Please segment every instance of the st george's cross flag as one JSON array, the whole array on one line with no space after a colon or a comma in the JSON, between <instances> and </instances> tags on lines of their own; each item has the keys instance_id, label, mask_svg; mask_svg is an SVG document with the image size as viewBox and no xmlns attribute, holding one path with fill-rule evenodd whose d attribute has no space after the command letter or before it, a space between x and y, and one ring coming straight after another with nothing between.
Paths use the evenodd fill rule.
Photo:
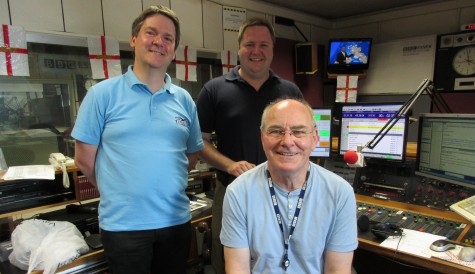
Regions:
<instances>
[{"instance_id":1,"label":"st george's cross flag","mask_svg":"<svg viewBox=\"0 0 475 274\"><path fill-rule=\"evenodd\" d=\"M122 74L121 67L120 58L119 43L117 39L111 37L101 36L89 36L88 39L89 57L91 65L92 75L92 79L105 79L120 75Z\"/></svg>"},{"instance_id":2,"label":"st george's cross flag","mask_svg":"<svg viewBox=\"0 0 475 274\"><path fill-rule=\"evenodd\" d=\"M27 49L26 33L22 27L18 26L14 26L3 24L2 27L2 33L0 36L0 75L17 76L29 76L28 52Z\"/></svg>"},{"instance_id":3,"label":"st george's cross flag","mask_svg":"<svg viewBox=\"0 0 475 274\"><path fill-rule=\"evenodd\" d=\"M231 71L237 64L237 53L229 50L223 50L225 51L221 51L221 55L222 71L223 75L224 75Z\"/></svg>"},{"instance_id":4,"label":"st george's cross flag","mask_svg":"<svg viewBox=\"0 0 475 274\"><path fill-rule=\"evenodd\" d=\"M356 102L357 96L357 90L358 76L342 75L338 75L337 78L336 98L335 102Z\"/></svg>"},{"instance_id":5,"label":"st george's cross flag","mask_svg":"<svg viewBox=\"0 0 475 274\"><path fill-rule=\"evenodd\" d=\"M185 46L180 45L177 49L176 54L176 78L185 81L197 81L197 53L196 49Z\"/></svg>"}]
</instances>

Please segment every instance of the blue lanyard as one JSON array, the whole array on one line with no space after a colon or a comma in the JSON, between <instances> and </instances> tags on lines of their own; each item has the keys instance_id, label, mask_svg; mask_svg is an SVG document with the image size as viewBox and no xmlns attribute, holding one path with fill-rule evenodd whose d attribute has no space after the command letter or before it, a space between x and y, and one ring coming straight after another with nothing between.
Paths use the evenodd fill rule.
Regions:
<instances>
[{"instance_id":1,"label":"blue lanyard","mask_svg":"<svg viewBox=\"0 0 475 274\"><path fill-rule=\"evenodd\" d=\"M296 226L301 208L303 204L303 201L309 176L309 171L307 171L305 182L302 187L299 196L294 216L291 225L288 237L286 240L285 237L283 228L282 217L277 203L277 199L273 185L273 182L269 171L267 170L268 181L268 185L274 209L276 216L282 235L284 243L284 253L282 262L282 266L285 272L290 264L288 256L288 252L290 241Z\"/></svg>"}]
</instances>

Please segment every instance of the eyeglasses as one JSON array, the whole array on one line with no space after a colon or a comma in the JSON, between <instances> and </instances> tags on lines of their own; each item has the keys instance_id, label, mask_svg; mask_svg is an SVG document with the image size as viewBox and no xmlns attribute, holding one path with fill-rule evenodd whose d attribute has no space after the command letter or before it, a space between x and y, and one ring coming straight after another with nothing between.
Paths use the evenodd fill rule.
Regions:
<instances>
[{"instance_id":1,"label":"eyeglasses","mask_svg":"<svg viewBox=\"0 0 475 274\"><path fill-rule=\"evenodd\" d=\"M304 138L305 137L313 131L308 131L299 129L286 131L281 129L268 129L266 132L266 134L270 137L274 139L282 139L285 135L287 133L292 136L298 139L300 138Z\"/></svg>"}]
</instances>

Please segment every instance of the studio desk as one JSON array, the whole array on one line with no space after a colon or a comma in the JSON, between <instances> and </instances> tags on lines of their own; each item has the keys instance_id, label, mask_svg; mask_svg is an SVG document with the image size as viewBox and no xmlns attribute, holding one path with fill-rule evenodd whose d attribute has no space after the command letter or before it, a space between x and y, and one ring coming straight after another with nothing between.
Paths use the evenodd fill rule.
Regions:
<instances>
[{"instance_id":1,"label":"studio desk","mask_svg":"<svg viewBox=\"0 0 475 274\"><path fill-rule=\"evenodd\" d=\"M77 168L68 168L68 172L71 182L71 188L66 190L59 188L45 190L51 196L60 197L56 200L49 200L39 199L25 207L11 207L15 211L7 212L0 212L0 218L8 218L9 230L10 234L18 223L14 221L12 217L27 214L33 215L39 212L43 212L55 209L44 214L39 214L39 216L49 215L58 216L65 215L66 210L62 209L65 205L81 201L81 188L79 180L81 173ZM202 248L198 243L196 230L198 226L211 228L211 222L212 218L211 213L212 200L206 198L202 198L209 203L205 207L197 209L191 213L192 217L191 223L192 227L192 239L190 253L188 260L188 265L192 266L204 261L197 249ZM190 174L188 180L190 185L186 192L195 190L206 191L213 191L216 177L215 172L211 171ZM91 248L89 252L81 256L71 263L57 269L57 272L62 272L68 270L81 268L86 265L91 265L95 263L100 263L104 261L104 253L102 248L96 249ZM0 274L22 274L27 273L7 262L0 262ZM57 172L55 181L52 184L49 180L49 185L58 184L62 186L62 174ZM21 188L25 190L25 185L33 189L29 184L37 186L38 182L32 181L30 182L18 182ZM4 184L12 185L14 181L7 182L0 179L0 187ZM42 273L42 271L34 271L33 273L37 274ZM35 192L39 197L41 193L36 190ZM0 208L8 203L0 204ZM91 200L82 202L88 204ZM91 221L91 215L86 218ZM33 193L27 193L30 197ZM94 219L97 219L97 215L94 215ZM55 195L51 195L52 190ZM55 219L46 219L50 221ZM72 217L75 218L83 218L81 217ZM19 197L23 197L19 193Z\"/></svg>"},{"instance_id":2,"label":"studio desk","mask_svg":"<svg viewBox=\"0 0 475 274\"><path fill-rule=\"evenodd\" d=\"M395 217L395 212L403 212L411 222L405 224L401 227L418 230L422 229L429 233L437 231L438 235L451 234L450 239L455 241L462 245L474 246L475 240L475 227L456 213L445 210L437 210L426 206L390 200L383 200L356 193L357 208L364 207L373 209L382 214L371 216L378 221L386 221L397 222L399 217ZM376 238L371 232L359 232L358 238L359 242L358 248L355 253L354 263L355 267L368 261L372 264L376 259L374 254L409 265L421 268L420 273L448 273L452 274L467 273L475 273L473 269L436 258L427 258L379 246L382 240ZM84 265L92 262L105 260L102 248L83 255L73 262L58 269L58 272ZM190 175L190 185L196 186L195 182L203 180L203 191L211 190L215 181L215 172L204 172ZM195 229L200 223L205 222L210 226L212 218L209 206L201 211L193 213L192 225ZM72 169L70 174L75 183L75 193L69 201L63 201L55 205L62 205L80 201L77 169ZM192 265L198 263L201 259L198 255L198 247L194 231L192 245L188 263ZM4 262L0 267L0 273L26 273ZM41 206L36 208L20 210L11 214L3 213L0 217L29 212L39 209L43 209L50 206ZM407 157L414 157L416 149L415 144L408 144ZM381 273L389 274L398 272L370 271L359 271L364 274ZM421 270L431 270L433 272L426 272ZM359 256L360 252L364 255ZM400 272L405 274L409 272Z\"/></svg>"},{"instance_id":3,"label":"studio desk","mask_svg":"<svg viewBox=\"0 0 475 274\"><path fill-rule=\"evenodd\" d=\"M383 200L364 195L356 194L357 208L365 207L374 210L374 216L370 216L371 219L384 220L390 220L396 223L400 216L395 217L396 213L404 212L403 215L407 217L409 224L405 224L404 227L416 230L423 228L429 233L435 230L442 234L452 234L453 240L463 245L470 238L468 245L473 244L473 239L475 239L475 228L463 218L453 212L437 210L427 207L388 200ZM379 246L382 240L378 239L369 231L365 232L359 232L358 238L359 244L355 254L354 264L355 268L366 263L374 264L378 259L373 254L410 265L422 268L418 273L445 273L450 274L475 273L475 270L460 265L435 258L427 258ZM102 249L97 249L83 255L72 263L59 269L57 272L94 262L99 262L104 260L104 254ZM192 225L195 229L200 223L205 222L210 226L212 217L209 213L209 208L204 208L202 212L197 212L193 213ZM193 232L193 238L191 250L188 262L189 266L198 264L201 259L198 255L198 247L195 232ZM410 273L405 271L395 272L388 272L382 269L379 271L359 271L363 274L384 273L388 274L393 273L401 273L405 274ZM467 224L460 229L460 224ZM433 272L421 271L423 270L432 270ZM365 265L362 269L367 269ZM360 210L358 214L363 213Z\"/></svg>"},{"instance_id":4,"label":"studio desk","mask_svg":"<svg viewBox=\"0 0 475 274\"><path fill-rule=\"evenodd\" d=\"M354 259L354 265L357 271L363 269L362 273L387 273L407 273L411 271L387 272L387 269L394 270L387 266L395 261L412 266L421 268L418 274L427 273L448 273L452 274L465 273L475 273L475 270L467 267L436 258L426 258L380 246L382 240L377 238L370 231L373 224L379 222L388 222L398 224L403 228L421 231L437 235L451 235L447 238L460 244L475 247L475 228L470 222L454 212L444 209L435 209L434 206L438 191L447 191L432 185L428 182L422 185L422 191L415 189L421 186L420 178L410 177L401 178L408 181L408 185L401 199L379 199L374 197L362 187L357 177L353 182L357 203L357 217L363 214L368 215L372 223L368 231L364 232L359 231L358 239L359 243ZM411 173L411 161L414 162L417 154L417 144L409 141L406 148L406 154L407 160L403 167L393 166L382 166L367 170L363 173L361 168L355 175L361 174L372 177L375 181L385 179L401 179L400 173ZM338 138L332 138L332 152L338 154ZM386 260L386 265L379 265L379 269L375 265L377 260L382 258ZM432 190L432 196L426 197L423 193L427 193ZM467 194L472 195L473 190ZM463 191L459 191L456 196ZM454 202L450 200L449 204ZM359 263L361 267L357 268Z\"/></svg>"},{"instance_id":5,"label":"studio desk","mask_svg":"<svg viewBox=\"0 0 475 274\"><path fill-rule=\"evenodd\" d=\"M475 236L475 228L465 219L453 212L437 210L427 207L387 200L383 200L363 195L356 194L357 205L360 210L357 215L362 214L361 207L372 209L374 215L369 217L379 218L384 221L388 220L392 223L400 222L403 215L407 218L406 223L400 227L431 233L437 231L436 235L442 235L446 233L453 235L455 241L462 245L473 246L473 240ZM370 231L364 232L359 232L358 238L359 244L355 255L358 255L358 250L363 250L368 258L359 258L355 256L355 260L359 259L371 261L371 265L378 259L367 255L373 253L389 258L389 261L394 260L410 265L437 272L450 274L469 273L475 273L475 270L464 266L436 258L426 258L380 246L380 244L383 240L377 238ZM362 264L369 263L364 261ZM461 223L463 228L459 227ZM375 272L366 272L369 273L377 273Z\"/></svg>"}]
</instances>

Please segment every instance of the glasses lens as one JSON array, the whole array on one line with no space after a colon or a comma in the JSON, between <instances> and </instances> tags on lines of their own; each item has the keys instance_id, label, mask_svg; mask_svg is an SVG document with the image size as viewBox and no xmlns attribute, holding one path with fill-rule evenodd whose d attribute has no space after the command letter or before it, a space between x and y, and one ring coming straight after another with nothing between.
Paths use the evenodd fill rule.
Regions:
<instances>
[{"instance_id":1,"label":"glasses lens","mask_svg":"<svg viewBox=\"0 0 475 274\"><path fill-rule=\"evenodd\" d=\"M279 139L283 138L286 133L288 133L292 136L296 138L302 138L306 136L309 132L308 132L304 130L296 130L286 131L279 129L271 129L267 131L268 136L269 136L275 139Z\"/></svg>"}]
</instances>

